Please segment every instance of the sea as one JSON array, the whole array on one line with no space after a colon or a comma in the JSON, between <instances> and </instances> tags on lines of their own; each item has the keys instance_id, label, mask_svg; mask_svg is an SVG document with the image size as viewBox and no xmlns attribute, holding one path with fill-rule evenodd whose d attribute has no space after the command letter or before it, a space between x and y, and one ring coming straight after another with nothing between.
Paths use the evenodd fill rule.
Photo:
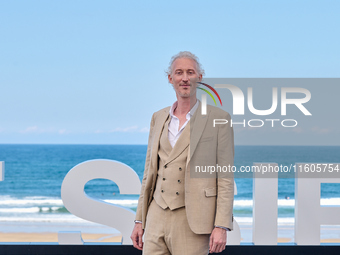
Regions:
<instances>
[{"instance_id":1,"label":"sea","mask_svg":"<svg viewBox=\"0 0 340 255\"><path fill-rule=\"evenodd\" d=\"M38 145L0 144L0 161L5 161L5 178L0 183L0 222L73 222L77 221L77 217L70 214L63 204L61 197L61 185L68 171L78 164L88 160L97 159L110 159L122 162L131 167L138 175L141 181L143 176L147 145ZM235 165L238 169L242 166L251 166L255 162L273 162L286 166L297 163L340 163L340 146L235 146ZM85 192L88 196L135 210L137 206L138 195L121 195L117 185L110 180L96 179L88 182L85 186ZM235 178L237 189L234 205L234 216L238 222L251 223L252 219L253 193L253 178ZM295 186L295 178L278 178L278 224L294 224ZM321 184L321 205L340 205L340 184Z\"/></svg>"}]
</instances>

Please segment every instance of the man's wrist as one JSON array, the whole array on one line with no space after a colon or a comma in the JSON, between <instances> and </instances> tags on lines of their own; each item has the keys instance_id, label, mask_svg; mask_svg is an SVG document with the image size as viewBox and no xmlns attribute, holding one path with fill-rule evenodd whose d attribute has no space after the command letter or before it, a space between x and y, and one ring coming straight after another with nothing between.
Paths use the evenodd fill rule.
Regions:
<instances>
[{"instance_id":1,"label":"man's wrist","mask_svg":"<svg viewBox=\"0 0 340 255\"><path fill-rule=\"evenodd\" d=\"M136 220L133 222L142 224L142 221Z\"/></svg>"},{"instance_id":2,"label":"man's wrist","mask_svg":"<svg viewBox=\"0 0 340 255\"><path fill-rule=\"evenodd\" d=\"M225 227L219 226L215 226L215 227L223 229L227 231L232 231L230 229Z\"/></svg>"}]
</instances>

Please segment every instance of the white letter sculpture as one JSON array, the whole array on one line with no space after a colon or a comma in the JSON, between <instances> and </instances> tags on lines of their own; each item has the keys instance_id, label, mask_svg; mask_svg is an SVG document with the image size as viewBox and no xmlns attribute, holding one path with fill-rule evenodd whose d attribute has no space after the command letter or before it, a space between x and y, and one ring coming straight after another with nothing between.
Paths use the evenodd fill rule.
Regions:
<instances>
[{"instance_id":1,"label":"white letter sculpture","mask_svg":"<svg viewBox=\"0 0 340 255\"><path fill-rule=\"evenodd\" d=\"M278 207L277 203L278 199L278 173L269 170L278 167L278 163L254 163L254 166L258 168L261 172L255 172L253 182L253 243L256 245L277 245L278 229L277 223L278 215ZM270 171L262 172L262 171L264 168Z\"/></svg>"},{"instance_id":2,"label":"white letter sculpture","mask_svg":"<svg viewBox=\"0 0 340 255\"><path fill-rule=\"evenodd\" d=\"M138 176L134 170L128 166L120 162L112 160L105 160L94 160L86 161L77 165L70 170L64 179L61 189L61 197L64 204L69 212L83 219L109 226L118 230L122 233L123 239L123 244L132 244L131 240L129 237L134 226L135 212L127 208L111 204L101 200L89 197L84 191L85 184L93 179L107 179L116 183L119 188L121 194L140 194L141 184Z\"/></svg>"},{"instance_id":3,"label":"white letter sculpture","mask_svg":"<svg viewBox=\"0 0 340 255\"><path fill-rule=\"evenodd\" d=\"M312 165L327 165L325 164L296 164L297 171L296 173L295 196L295 241L297 245L320 245L320 225L340 225L340 206L320 206L320 199L321 183L340 183L339 175L338 172L312 172L312 169L308 169L307 166ZM335 164L339 166L339 164Z\"/></svg>"}]
</instances>

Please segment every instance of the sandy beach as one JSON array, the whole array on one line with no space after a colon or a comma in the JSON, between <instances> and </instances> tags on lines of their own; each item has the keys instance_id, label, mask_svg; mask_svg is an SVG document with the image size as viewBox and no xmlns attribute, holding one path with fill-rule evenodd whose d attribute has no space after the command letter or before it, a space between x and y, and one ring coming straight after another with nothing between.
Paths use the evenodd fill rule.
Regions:
<instances>
[{"instance_id":1,"label":"sandy beach","mask_svg":"<svg viewBox=\"0 0 340 255\"><path fill-rule=\"evenodd\" d=\"M58 232L63 231L78 231L82 233L82 238L84 242L120 242L122 237L120 233L116 230L107 226L95 223L89 222L80 219L76 222L5 222L1 222L0 242L58 242Z\"/></svg>"},{"instance_id":2,"label":"sandy beach","mask_svg":"<svg viewBox=\"0 0 340 255\"><path fill-rule=\"evenodd\" d=\"M0 242L54 242L58 242L58 233L43 232L41 233L26 233L20 232L6 233L0 232ZM84 242L121 242L121 235L113 234L100 234L86 233L82 233L82 238Z\"/></svg>"},{"instance_id":3,"label":"sandy beach","mask_svg":"<svg viewBox=\"0 0 340 255\"><path fill-rule=\"evenodd\" d=\"M320 237L320 242L323 243L336 243L340 244L340 226L321 226ZM278 243L283 244L285 243L290 244L294 243L294 225L292 224L284 224L280 225L279 223L278 230ZM247 243L251 243L252 241L252 225L250 224L241 223L239 224L241 232L241 244L243 243L242 242Z\"/></svg>"},{"instance_id":4,"label":"sandy beach","mask_svg":"<svg viewBox=\"0 0 340 255\"><path fill-rule=\"evenodd\" d=\"M65 223L37 222L1 222L0 243L17 242L35 242L40 243L44 242L53 243L58 243L58 231L80 231L82 234L82 238L84 242L102 242L104 243L121 242L121 234L116 230L106 226L94 223L82 221L83 222ZM321 226L321 243L335 243L340 244L340 226ZM294 244L294 225L290 224L286 224L284 225L279 225L278 230L278 244ZM252 224L240 223L241 237L241 244L248 244L252 242Z\"/></svg>"}]
</instances>

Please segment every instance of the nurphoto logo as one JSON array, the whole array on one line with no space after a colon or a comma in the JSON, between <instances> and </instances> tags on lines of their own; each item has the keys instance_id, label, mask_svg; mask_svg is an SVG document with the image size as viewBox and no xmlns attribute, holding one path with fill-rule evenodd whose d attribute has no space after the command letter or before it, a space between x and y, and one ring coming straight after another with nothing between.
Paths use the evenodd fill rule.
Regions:
<instances>
[{"instance_id":1,"label":"nurphoto logo","mask_svg":"<svg viewBox=\"0 0 340 255\"><path fill-rule=\"evenodd\" d=\"M295 106L304 116L312 116L311 112L303 105L310 101L311 97L311 93L308 89L299 87L272 87L271 100L271 107L266 109L259 109L255 108L254 103L253 87L247 87L247 106L250 113L259 116L267 116L276 112L280 102L280 116L287 116L287 105ZM242 90L237 86L229 84L215 84L214 88L212 86L202 82L198 82L198 83L207 87L216 95L222 107L222 101L220 96L215 89L227 89L232 97L232 113L234 116L239 115L245 115L245 96ZM283 119L283 120L275 118L269 119L252 119L248 120L244 119L240 122L233 121L233 118L229 121L225 119L214 119L213 126L229 124L230 126L239 125L253 127L263 127L267 123L271 124L271 127L275 127L275 123L280 122L282 127L295 127L299 124L296 119ZM207 98L206 94L202 94L201 97L202 104L201 105L201 111L202 115L207 115ZM198 87L198 89L205 91L213 100L216 106L218 105L212 93L206 89ZM298 95L298 98L290 98L286 95L291 95L293 94ZM264 101L263 96L256 101ZM279 90L281 95L279 98Z\"/></svg>"}]
</instances>

